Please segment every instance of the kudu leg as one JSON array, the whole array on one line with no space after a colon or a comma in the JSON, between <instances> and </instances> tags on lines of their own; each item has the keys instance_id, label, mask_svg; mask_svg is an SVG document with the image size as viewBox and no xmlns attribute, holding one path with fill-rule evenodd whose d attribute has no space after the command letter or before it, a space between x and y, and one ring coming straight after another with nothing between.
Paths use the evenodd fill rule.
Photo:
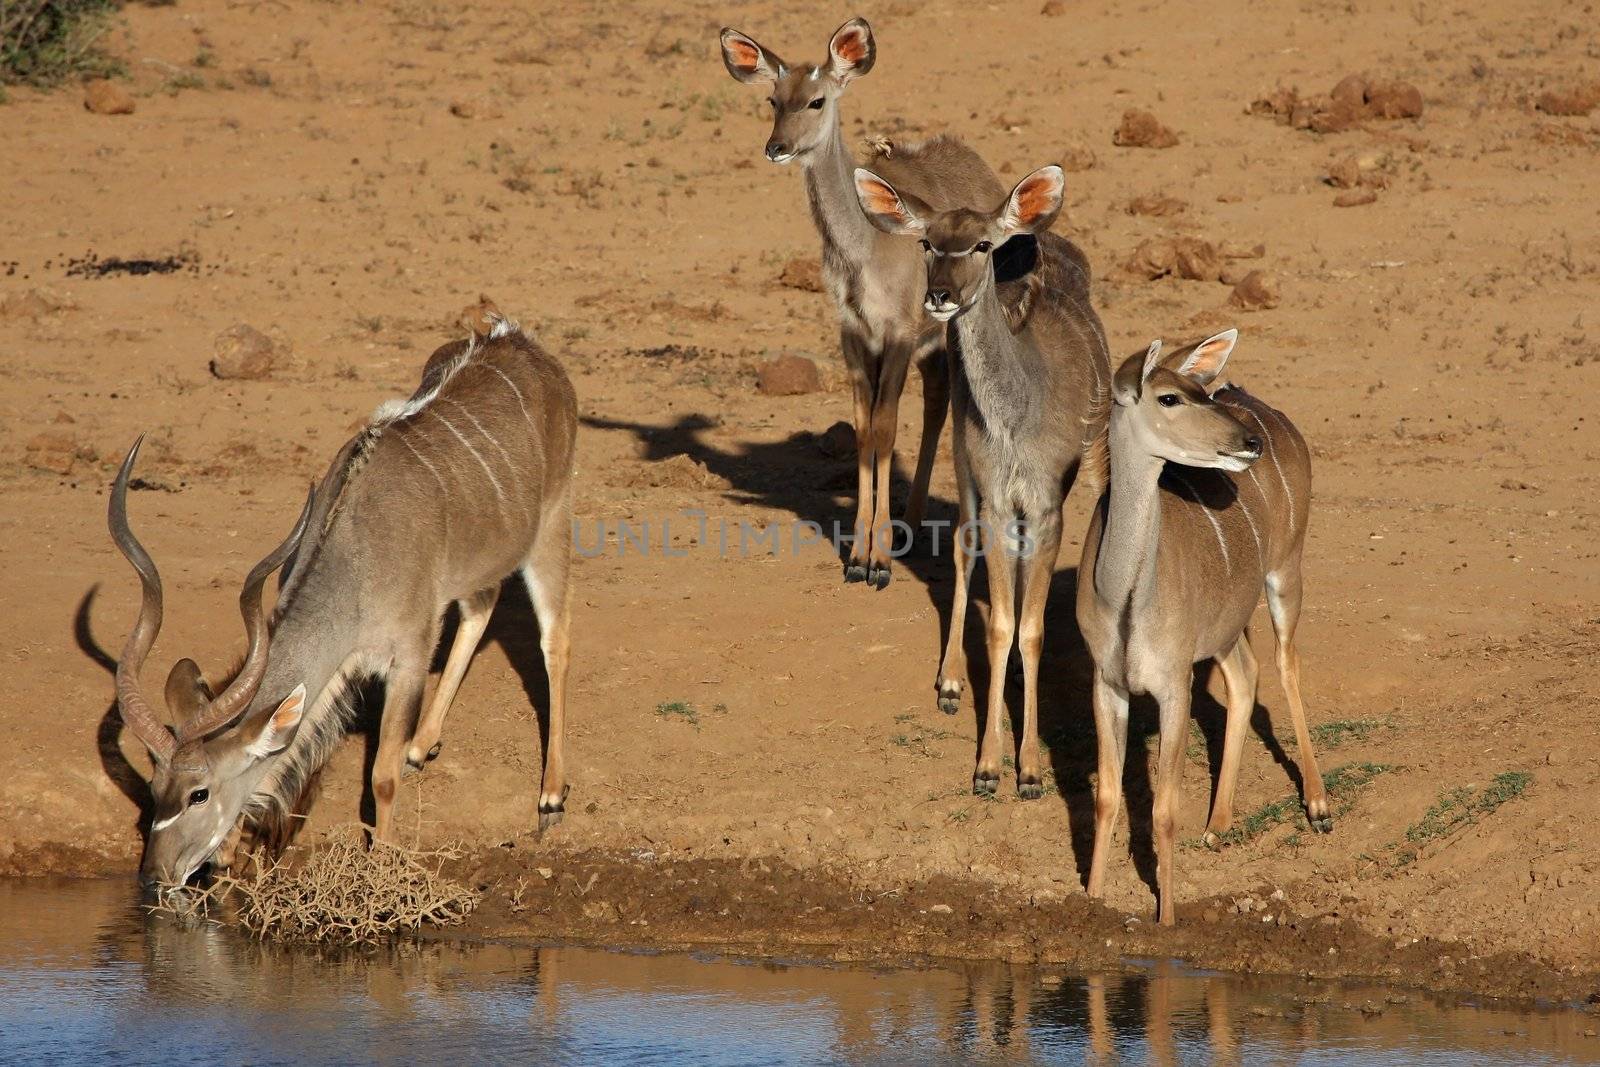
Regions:
<instances>
[{"instance_id":1,"label":"kudu leg","mask_svg":"<svg viewBox=\"0 0 1600 1067\"><path fill-rule=\"evenodd\" d=\"M490 620L499 592L497 586L456 602L460 615L458 627L439 682L432 699L418 724L406 754L406 762L417 769L437 757L442 747L441 735L444 722L473 656Z\"/></svg>"},{"instance_id":2,"label":"kudu leg","mask_svg":"<svg viewBox=\"0 0 1600 1067\"><path fill-rule=\"evenodd\" d=\"M1181 781L1191 709L1192 670L1175 672L1178 677L1168 691L1156 694L1160 707L1159 743L1152 815L1152 834L1157 860L1158 920L1161 925L1171 926L1176 924L1176 908L1174 863L1178 816L1181 800Z\"/></svg>"},{"instance_id":3,"label":"kudu leg","mask_svg":"<svg viewBox=\"0 0 1600 1067\"><path fill-rule=\"evenodd\" d=\"M845 572L845 582L865 582L868 577L869 547L874 503L874 449L872 423L874 377L869 368L869 352L850 333L844 333L841 342L851 380L853 399L853 421L857 450L857 504L850 551Z\"/></svg>"},{"instance_id":4,"label":"kudu leg","mask_svg":"<svg viewBox=\"0 0 1600 1067\"><path fill-rule=\"evenodd\" d=\"M919 543L922 524L926 516L926 507L932 471L936 461L939 441L949 408L948 354L941 348L928 356L918 365L923 387L923 422L916 469L904 515L913 545Z\"/></svg>"},{"instance_id":5,"label":"kudu leg","mask_svg":"<svg viewBox=\"0 0 1600 1067\"><path fill-rule=\"evenodd\" d=\"M1251 715L1257 701L1259 665L1251 647L1249 632L1243 631L1233 649L1217 661L1225 683L1227 695L1226 720L1222 758L1212 808L1203 840L1209 846L1214 848L1219 844L1220 838L1231 826L1236 786L1243 746Z\"/></svg>"},{"instance_id":6,"label":"kudu leg","mask_svg":"<svg viewBox=\"0 0 1600 1067\"><path fill-rule=\"evenodd\" d=\"M541 644L548 682L548 721L539 804L539 830L547 829L561 823L568 786L565 778L563 742L567 679L569 663L570 597L569 508L561 508L557 518L547 520L533 552L521 570L540 629Z\"/></svg>"},{"instance_id":7,"label":"kudu leg","mask_svg":"<svg viewBox=\"0 0 1600 1067\"><path fill-rule=\"evenodd\" d=\"M884 355L880 364L878 382L874 397L871 421L874 467L874 504L869 544L867 582L881 591L890 581L892 553L894 546L894 530L890 523L890 503L894 449L898 426L898 410L908 367L909 351L891 348Z\"/></svg>"},{"instance_id":8,"label":"kudu leg","mask_svg":"<svg viewBox=\"0 0 1600 1067\"><path fill-rule=\"evenodd\" d=\"M1122 784L1127 742L1129 710L1129 694L1105 681L1096 670L1092 693L1097 738L1096 825L1087 891L1095 899L1102 895L1110 849L1122 802Z\"/></svg>"},{"instance_id":9,"label":"kudu leg","mask_svg":"<svg viewBox=\"0 0 1600 1067\"><path fill-rule=\"evenodd\" d=\"M966 669L964 638L966 613L970 598L970 584L980 543L980 531L973 521L977 508L977 497L969 475L959 461L957 467L959 524L952 534L951 548L955 569L955 581L949 629L936 683L938 708L947 714L953 715L959 710Z\"/></svg>"},{"instance_id":10,"label":"kudu leg","mask_svg":"<svg viewBox=\"0 0 1600 1067\"><path fill-rule=\"evenodd\" d=\"M990 597L988 627L989 686L986 719L973 786L974 794L995 794L1000 776L1002 751L1002 726L1007 714L1005 698L1006 667L1015 636L1015 591L1016 557L1012 550L1006 524L1012 519L997 513L986 504L983 509L987 571Z\"/></svg>"},{"instance_id":11,"label":"kudu leg","mask_svg":"<svg viewBox=\"0 0 1600 1067\"><path fill-rule=\"evenodd\" d=\"M1056 508L1037 522L1030 522L1027 531L1029 554L1023 559L1021 606L1018 629L1018 644L1022 660L1024 688L1024 705L1022 735L1017 756L1018 796L1025 800L1038 799L1044 794L1040 764L1038 730L1038 674L1043 642L1045 608L1059 552L1062 528L1060 509Z\"/></svg>"},{"instance_id":12,"label":"kudu leg","mask_svg":"<svg viewBox=\"0 0 1600 1067\"><path fill-rule=\"evenodd\" d=\"M374 826L376 839L393 842L393 810L397 784L402 770L405 741L411 734L427 680L430 643L424 651L396 659L385 680L385 700L379 730L379 738L370 778L375 810Z\"/></svg>"},{"instance_id":13,"label":"kudu leg","mask_svg":"<svg viewBox=\"0 0 1600 1067\"><path fill-rule=\"evenodd\" d=\"M1295 638L1302 604L1302 582L1297 559L1282 572L1267 575L1267 599L1277 641L1277 662L1283 688L1291 710L1297 743L1304 801L1311 826L1321 832L1332 832L1332 820L1324 783L1313 748L1300 689L1299 657Z\"/></svg>"}]
</instances>

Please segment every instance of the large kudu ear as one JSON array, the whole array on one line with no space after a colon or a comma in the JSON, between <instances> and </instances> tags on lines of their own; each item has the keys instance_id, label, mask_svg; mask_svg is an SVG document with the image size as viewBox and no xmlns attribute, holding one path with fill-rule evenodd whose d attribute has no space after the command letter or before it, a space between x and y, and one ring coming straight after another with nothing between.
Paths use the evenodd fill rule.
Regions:
<instances>
[{"instance_id":1,"label":"large kudu ear","mask_svg":"<svg viewBox=\"0 0 1600 1067\"><path fill-rule=\"evenodd\" d=\"M870 26L864 18L857 16L847 21L834 32L829 43L829 73L842 85L869 72L875 63L875 43Z\"/></svg>"},{"instance_id":2,"label":"large kudu ear","mask_svg":"<svg viewBox=\"0 0 1600 1067\"><path fill-rule=\"evenodd\" d=\"M1132 406L1139 401L1145 380L1157 365L1163 345L1159 338L1150 343L1145 352L1128 357L1119 368L1114 377L1113 388L1113 400L1120 406Z\"/></svg>"},{"instance_id":3,"label":"large kudu ear","mask_svg":"<svg viewBox=\"0 0 1600 1067\"><path fill-rule=\"evenodd\" d=\"M1201 385L1207 387L1221 374L1236 344L1238 333L1236 328L1220 333L1199 343L1172 369L1195 380ZM1178 353L1171 359L1176 362Z\"/></svg>"},{"instance_id":4,"label":"large kudu ear","mask_svg":"<svg viewBox=\"0 0 1600 1067\"><path fill-rule=\"evenodd\" d=\"M867 219L879 230L892 235L921 237L926 231L926 225L913 208L888 182L869 170L858 168L854 174L854 182L859 203Z\"/></svg>"},{"instance_id":5,"label":"large kudu ear","mask_svg":"<svg viewBox=\"0 0 1600 1067\"><path fill-rule=\"evenodd\" d=\"M202 712L214 698L214 694L206 682L200 669L193 659L184 658L175 663L168 675L164 691L166 704L180 726L189 722Z\"/></svg>"},{"instance_id":6,"label":"large kudu ear","mask_svg":"<svg viewBox=\"0 0 1600 1067\"><path fill-rule=\"evenodd\" d=\"M1062 208L1064 201L1064 173L1058 165L1048 165L1028 175L1017 184L1002 211L1000 223L1007 234L1024 233L1037 234L1049 229Z\"/></svg>"},{"instance_id":7,"label":"large kudu ear","mask_svg":"<svg viewBox=\"0 0 1600 1067\"><path fill-rule=\"evenodd\" d=\"M724 28L720 35L722 57L729 73L737 80L747 84L776 81L784 71L785 65L779 58L750 37L730 28Z\"/></svg>"},{"instance_id":8,"label":"large kudu ear","mask_svg":"<svg viewBox=\"0 0 1600 1067\"><path fill-rule=\"evenodd\" d=\"M259 760L281 751L291 743L302 721L306 710L307 691L303 682L270 713L261 717L260 725L248 745L249 754Z\"/></svg>"}]
</instances>

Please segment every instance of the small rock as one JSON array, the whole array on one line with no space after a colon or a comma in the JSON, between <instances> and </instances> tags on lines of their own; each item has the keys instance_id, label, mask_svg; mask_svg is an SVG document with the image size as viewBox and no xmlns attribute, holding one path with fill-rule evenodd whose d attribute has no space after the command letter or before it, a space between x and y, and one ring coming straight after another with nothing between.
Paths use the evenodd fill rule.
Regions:
<instances>
[{"instance_id":1,"label":"small rock","mask_svg":"<svg viewBox=\"0 0 1600 1067\"><path fill-rule=\"evenodd\" d=\"M953 908L947 904L940 903L931 905L928 910L932 913L937 914L953 914Z\"/></svg>"},{"instance_id":2,"label":"small rock","mask_svg":"<svg viewBox=\"0 0 1600 1067\"><path fill-rule=\"evenodd\" d=\"M770 396L786 396L807 394L820 391L822 387L819 371L815 363L806 357L791 354L787 354L768 361L759 367L757 373L757 387L762 394Z\"/></svg>"},{"instance_id":3,"label":"small rock","mask_svg":"<svg viewBox=\"0 0 1600 1067\"><path fill-rule=\"evenodd\" d=\"M1397 80L1386 82L1380 82L1369 85L1366 92L1366 105L1369 115L1383 119L1417 118L1422 114L1424 101L1420 90L1409 83Z\"/></svg>"},{"instance_id":4,"label":"small rock","mask_svg":"<svg viewBox=\"0 0 1600 1067\"><path fill-rule=\"evenodd\" d=\"M1348 189L1356 187L1360 181L1360 168L1354 157L1345 157L1330 165L1327 177L1327 183L1337 188Z\"/></svg>"},{"instance_id":5,"label":"small rock","mask_svg":"<svg viewBox=\"0 0 1600 1067\"><path fill-rule=\"evenodd\" d=\"M1595 82L1587 85L1555 90L1548 90L1540 94L1535 103L1537 110L1549 115L1563 117L1575 117L1587 115L1600 101L1600 82Z\"/></svg>"},{"instance_id":6,"label":"small rock","mask_svg":"<svg viewBox=\"0 0 1600 1067\"><path fill-rule=\"evenodd\" d=\"M1162 217L1183 213L1188 209L1187 203L1174 197L1157 195L1147 195L1134 198L1127 206L1127 213L1131 215Z\"/></svg>"},{"instance_id":7,"label":"small rock","mask_svg":"<svg viewBox=\"0 0 1600 1067\"><path fill-rule=\"evenodd\" d=\"M1176 253L1172 240L1162 238L1151 238L1141 243L1125 265L1127 270L1141 277L1152 280L1162 277L1172 272L1176 261Z\"/></svg>"},{"instance_id":8,"label":"small rock","mask_svg":"<svg viewBox=\"0 0 1600 1067\"><path fill-rule=\"evenodd\" d=\"M1222 268L1218 280L1223 284L1236 287L1251 271L1251 267L1230 263Z\"/></svg>"},{"instance_id":9,"label":"small rock","mask_svg":"<svg viewBox=\"0 0 1600 1067\"><path fill-rule=\"evenodd\" d=\"M812 257L797 256L787 261L781 271L778 280L782 286L808 292L820 293L824 290L819 259Z\"/></svg>"},{"instance_id":10,"label":"small rock","mask_svg":"<svg viewBox=\"0 0 1600 1067\"><path fill-rule=\"evenodd\" d=\"M132 114L135 110L135 100L127 90L117 83L104 79L93 79L84 84L84 107L92 113L107 115Z\"/></svg>"},{"instance_id":11,"label":"small rock","mask_svg":"<svg viewBox=\"0 0 1600 1067\"><path fill-rule=\"evenodd\" d=\"M70 299L59 296L45 289L36 289L11 293L0 298L0 319L37 320L58 311L76 308L76 303Z\"/></svg>"},{"instance_id":12,"label":"small rock","mask_svg":"<svg viewBox=\"0 0 1600 1067\"><path fill-rule=\"evenodd\" d=\"M1240 309L1249 311L1270 309L1278 306L1280 302L1279 288L1275 277L1261 270L1252 270L1237 283L1229 299L1231 305Z\"/></svg>"},{"instance_id":13,"label":"small rock","mask_svg":"<svg viewBox=\"0 0 1600 1067\"><path fill-rule=\"evenodd\" d=\"M551 879L553 876L553 869L546 867L541 867L536 869L537 872L542 879L547 880Z\"/></svg>"},{"instance_id":14,"label":"small rock","mask_svg":"<svg viewBox=\"0 0 1600 1067\"><path fill-rule=\"evenodd\" d=\"M1123 147L1166 148L1178 145L1178 136L1165 126L1150 112L1131 108L1124 113L1121 123L1113 135L1113 144Z\"/></svg>"},{"instance_id":15,"label":"small rock","mask_svg":"<svg viewBox=\"0 0 1600 1067\"><path fill-rule=\"evenodd\" d=\"M489 100L480 98L467 98L453 101L449 107L450 114L463 119L497 119L503 117L503 109Z\"/></svg>"},{"instance_id":16,"label":"small rock","mask_svg":"<svg viewBox=\"0 0 1600 1067\"><path fill-rule=\"evenodd\" d=\"M1368 89L1367 79L1361 74L1351 74L1341 79L1330 92L1330 97L1335 104L1350 108L1359 109L1365 105Z\"/></svg>"},{"instance_id":17,"label":"small rock","mask_svg":"<svg viewBox=\"0 0 1600 1067\"><path fill-rule=\"evenodd\" d=\"M1253 245L1246 245L1240 242L1225 239L1218 248L1219 254L1225 259L1231 260L1246 259L1255 259L1263 257L1266 251L1266 246L1259 242Z\"/></svg>"},{"instance_id":18,"label":"small rock","mask_svg":"<svg viewBox=\"0 0 1600 1067\"><path fill-rule=\"evenodd\" d=\"M1074 143L1064 147L1059 155L1059 164L1065 172L1074 173L1090 170L1096 166L1097 158L1094 152L1086 145Z\"/></svg>"},{"instance_id":19,"label":"small rock","mask_svg":"<svg viewBox=\"0 0 1600 1067\"><path fill-rule=\"evenodd\" d=\"M36 435L24 445L26 461L33 468L60 475L68 475L79 460L92 461L97 457L92 447L80 443L68 432L51 430Z\"/></svg>"},{"instance_id":20,"label":"small rock","mask_svg":"<svg viewBox=\"0 0 1600 1067\"><path fill-rule=\"evenodd\" d=\"M1371 189L1354 189L1343 192L1333 199L1333 206L1342 208L1347 207L1362 206L1374 203L1377 199L1377 192Z\"/></svg>"},{"instance_id":21,"label":"small rock","mask_svg":"<svg viewBox=\"0 0 1600 1067\"><path fill-rule=\"evenodd\" d=\"M269 376L275 365L276 347L271 339L250 325L241 322L219 334L214 343L214 357L210 364L211 373L219 379L259 380Z\"/></svg>"},{"instance_id":22,"label":"small rock","mask_svg":"<svg viewBox=\"0 0 1600 1067\"><path fill-rule=\"evenodd\" d=\"M817 444L820 451L825 455L835 459L854 458L858 452L855 429L847 422L837 421L818 437Z\"/></svg>"},{"instance_id":23,"label":"small rock","mask_svg":"<svg viewBox=\"0 0 1600 1067\"><path fill-rule=\"evenodd\" d=\"M628 484L636 488L714 489L725 489L729 487L726 480L708 470L707 466L685 453L678 453L664 460L645 464L628 479Z\"/></svg>"},{"instance_id":24,"label":"small rock","mask_svg":"<svg viewBox=\"0 0 1600 1067\"><path fill-rule=\"evenodd\" d=\"M1047 0L1041 8L1040 13L1045 16L1050 17L1058 17L1066 14L1066 5L1060 0Z\"/></svg>"},{"instance_id":25,"label":"small rock","mask_svg":"<svg viewBox=\"0 0 1600 1067\"><path fill-rule=\"evenodd\" d=\"M1209 242L1195 237L1180 237L1175 239L1176 261L1175 273L1182 278L1193 280L1214 281L1219 279L1222 266L1221 259L1215 247Z\"/></svg>"}]
</instances>

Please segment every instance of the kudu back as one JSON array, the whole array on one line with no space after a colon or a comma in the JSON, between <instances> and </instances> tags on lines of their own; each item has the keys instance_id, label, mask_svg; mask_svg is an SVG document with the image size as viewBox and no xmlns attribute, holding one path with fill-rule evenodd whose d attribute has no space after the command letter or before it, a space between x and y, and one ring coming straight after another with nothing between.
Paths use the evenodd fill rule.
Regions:
<instances>
[{"instance_id":1,"label":"kudu back","mask_svg":"<svg viewBox=\"0 0 1600 1067\"><path fill-rule=\"evenodd\" d=\"M179 661L169 676L164 696L179 726L172 733L160 722L138 679L161 623L162 585L155 566L128 526L126 494L139 447L136 442L115 479L110 506L111 536L141 578L144 601L116 672L118 703L124 720L155 760L153 820L140 875L144 883L181 883L227 846L241 824L273 836L344 735L351 709L344 697L349 683L366 675L383 677L386 693L371 781L377 836L391 837L395 788L406 754L418 765L438 753L441 726L507 575L523 576L538 620L549 685L548 727L538 811L541 828L560 820L566 790L562 746L568 652L569 572L576 408L573 386L558 363L486 300L467 315L472 334L435 351L413 396L381 406L370 424L341 449L288 538L250 573L240 600L250 644L243 665L223 692L214 698L193 661ZM462 617L437 690L420 723L417 714L445 610L454 601ZM294 557L270 621L262 606L262 587L270 572Z\"/></svg>"}]
</instances>

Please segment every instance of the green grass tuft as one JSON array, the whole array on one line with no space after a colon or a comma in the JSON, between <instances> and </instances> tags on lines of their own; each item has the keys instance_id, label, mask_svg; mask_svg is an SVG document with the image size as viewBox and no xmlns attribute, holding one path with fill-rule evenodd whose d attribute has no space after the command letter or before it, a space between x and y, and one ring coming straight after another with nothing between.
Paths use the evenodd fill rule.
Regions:
<instances>
[{"instance_id":1,"label":"green grass tuft","mask_svg":"<svg viewBox=\"0 0 1600 1067\"><path fill-rule=\"evenodd\" d=\"M1337 749L1348 743L1364 741L1375 732L1386 729L1391 730L1396 729L1396 724L1390 719L1354 719L1350 720L1335 720L1319 724L1311 728L1310 733L1314 747L1322 749Z\"/></svg>"},{"instance_id":2,"label":"green grass tuft","mask_svg":"<svg viewBox=\"0 0 1600 1067\"><path fill-rule=\"evenodd\" d=\"M1230 829L1219 837L1219 843L1225 846L1244 845L1279 825L1294 824L1297 833L1309 828L1299 796L1289 796L1266 804L1236 821ZM1336 816L1344 814L1353 806L1357 793L1378 776L1394 769L1392 765L1355 762L1342 765L1324 773L1323 780Z\"/></svg>"},{"instance_id":3,"label":"green grass tuft","mask_svg":"<svg viewBox=\"0 0 1600 1067\"><path fill-rule=\"evenodd\" d=\"M699 724L699 711L691 702L678 700L659 703L654 712L663 719L686 721L697 728Z\"/></svg>"},{"instance_id":4,"label":"green grass tuft","mask_svg":"<svg viewBox=\"0 0 1600 1067\"><path fill-rule=\"evenodd\" d=\"M1459 787L1440 794L1418 822L1406 828L1405 837L1412 847L1400 849L1396 856L1396 866L1405 866L1416 859L1422 847L1449 836L1462 827L1492 813L1507 802L1521 796L1532 782L1531 772L1509 771L1497 775L1488 785L1476 791L1470 786Z\"/></svg>"},{"instance_id":5,"label":"green grass tuft","mask_svg":"<svg viewBox=\"0 0 1600 1067\"><path fill-rule=\"evenodd\" d=\"M0 83L26 84L42 88L53 87L72 77L107 76L123 72L121 63L101 50L98 44L118 6L113 0L5 0L0 3Z\"/></svg>"}]
</instances>

